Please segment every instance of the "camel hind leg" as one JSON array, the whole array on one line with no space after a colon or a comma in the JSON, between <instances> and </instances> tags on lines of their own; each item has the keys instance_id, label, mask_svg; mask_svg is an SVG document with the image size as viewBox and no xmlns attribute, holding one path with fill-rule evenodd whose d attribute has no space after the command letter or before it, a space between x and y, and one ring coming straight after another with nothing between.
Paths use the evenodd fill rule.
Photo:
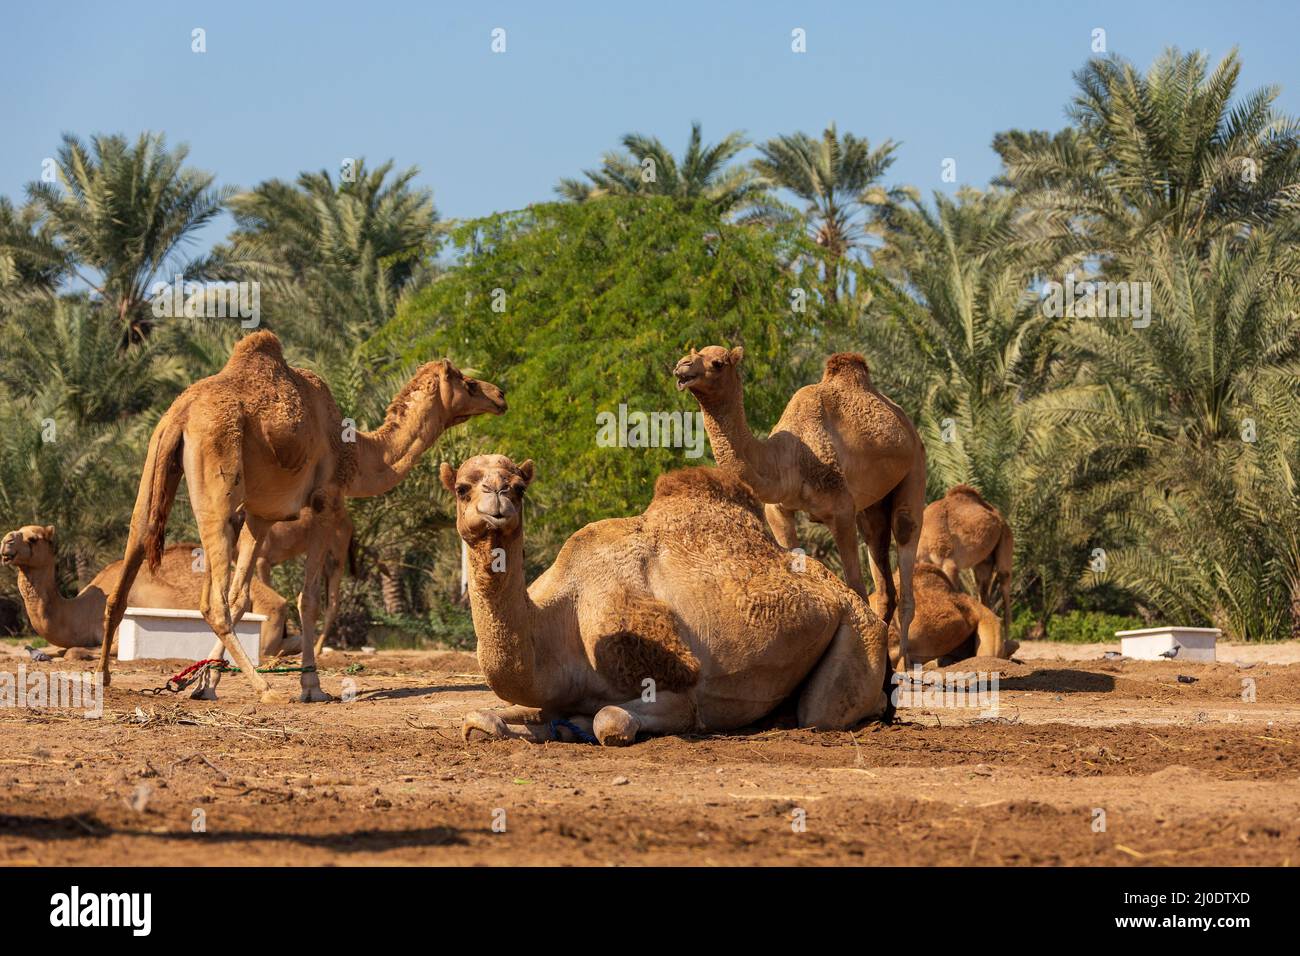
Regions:
<instances>
[{"instance_id":1,"label":"camel hind leg","mask_svg":"<svg viewBox=\"0 0 1300 956\"><path fill-rule=\"evenodd\" d=\"M889 719L891 711L888 682L892 676L888 655L888 631L884 623L863 605L855 602L846 611L829 646L805 682L797 704L799 726L823 729L844 729L872 716Z\"/></svg>"},{"instance_id":2,"label":"camel hind leg","mask_svg":"<svg viewBox=\"0 0 1300 956\"><path fill-rule=\"evenodd\" d=\"M205 445L201 439L185 443L185 466L192 508L198 528L206 565L205 582L200 591L200 611L217 636L220 647L214 649L214 658L224 648L264 702L279 702L280 698L273 694L265 678L259 674L234 633L230 599L232 578L231 565L236 542L231 517L233 508L242 498L240 461L237 448L217 461L204 461L198 449Z\"/></svg>"}]
</instances>

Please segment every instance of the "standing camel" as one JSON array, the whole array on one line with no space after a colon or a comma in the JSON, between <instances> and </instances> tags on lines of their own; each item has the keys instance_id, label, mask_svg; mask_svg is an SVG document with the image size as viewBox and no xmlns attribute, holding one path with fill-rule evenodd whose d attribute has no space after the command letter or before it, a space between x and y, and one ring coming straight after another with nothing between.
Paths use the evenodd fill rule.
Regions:
<instances>
[{"instance_id":1,"label":"standing camel","mask_svg":"<svg viewBox=\"0 0 1300 956\"><path fill-rule=\"evenodd\" d=\"M19 587L33 630L55 647L79 651L100 647L107 595L117 587L124 563L117 560L104 567L78 595L68 599L59 592L56 576L57 548L53 526L26 526L6 534L0 544L0 563L15 567ZM176 544L165 549L158 567L136 577L126 598L130 606L153 608L199 609L203 576L194 567L196 544ZM267 617L261 626L260 643L262 655L271 656L282 651L288 603L276 592L258 582L251 590L252 611Z\"/></svg>"},{"instance_id":2,"label":"standing camel","mask_svg":"<svg viewBox=\"0 0 1300 956\"><path fill-rule=\"evenodd\" d=\"M681 358L674 371L679 389L689 389L700 403L717 465L745 481L765 505L766 517L778 542L787 549L797 548L796 513L802 511L832 530L848 585L866 598L858 547L859 531L866 541L874 585L872 608L889 624L897 604L904 667L907 659L907 635L914 612L912 578L925 502L925 450L918 433L901 408L873 387L864 358L842 352L828 357L821 382L797 390L767 439L757 439L750 430L745 415L739 367L744 349L710 346ZM888 557L891 532L898 551L900 586L896 595Z\"/></svg>"},{"instance_id":3,"label":"standing camel","mask_svg":"<svg viewBox=\"0 0 1300 956\"><path fill-rule=\"evenodd\" d=\"M500 454L467 459L457 470L444 462L439 476L456 498L456 528L469 549L469 591L480 665L494 693L514 706L505 711L468 713L461 728L464 737L517 737L535 742L591 736L606 747L632 744L640 734L728 731L757 721L795 693L799 725L838 730L889 713L887 629L862 599L817 561L795 562L773 540L749 487L714 468L690 468L659 476L652 501L641 516L594 521L568 538L551 566L527 587L524 574L523 497L534 476L532 460L517 464Z\"/></svg>"},{"instance_id":4,"label":"standing camel","mask_svg":"<svg viewBox=\"0 0 1300 956\"><path fill-rule=\"evenodd\" d=\"M494 385L465 377L447 360L423 365L394 399L379 430L365 432L347 428L327 386L315 373L287 365L277 336L263 329L238 340L223 371L189 386L163 415L151 439L133 512L122 577L106 603L100 669L108 684L110 639L125 609L127 593L146 555L152 569L161 560L166 522L182 474L186 479L192 508L207 558L200 608L216 635L266 703L283 700L254 669L232 631L232 610L241 610L261 544L274 522L296 519L305 506L316 513L308 543L299 606L302 631L301 701L331 701L321 689L315 665L315 630L321 572L332 530L344 519L344 496L364 497L382 494L397 485L446 428L483 413L501 414L507 409L503 393ZM241 506L246 514L245 539L232 574L236 542L233 520Z\"/></svg>"},{"instance_id":5,"label":"standing camel","mask_svg":"<svg viewBox=\"0 0 1300 956\"><path fill-rule=\"evenodd\" d=\"M981 602L987 607L994 608L994 588L1001 589L1004 633L1009 636L1011 632L1011 606L1010 587L1014 547L1011 529L998 509L986 501L971 485L959 484L949 489L945 497L927 505L918 553L921 559L941 568L955 589L961 590L960 570L973 569Z\"/></svg>"}]
</instances>

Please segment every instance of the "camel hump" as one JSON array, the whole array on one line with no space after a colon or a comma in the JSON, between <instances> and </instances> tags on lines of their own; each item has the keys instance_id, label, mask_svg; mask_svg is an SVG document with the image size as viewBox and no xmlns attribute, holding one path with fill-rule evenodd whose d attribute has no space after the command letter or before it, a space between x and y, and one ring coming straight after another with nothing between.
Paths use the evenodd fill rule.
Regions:
<instances>
[{"instance_id":1,"label":"camel hump","mask_svg":"<svg viewBox=\"0 0 1300 956\"><path fill-rule=\"evenodd\" d=\"M695 467L675 470L660 475L656 480L654 491L654 500L678 497L685 497L737 504L761 516L762 510L750 487L738 478L711 467Z\"/></svg>"},{"instance_id":2,"label":"camel hump","mask_svg":"<svg viewBox=\"0 0 1300 956\"><path fill-rule=\"evenodd\" d=\"M843 380L871 387L871 380L868 363L862 355L857 353L836 353L827 358L824 368L823 382L830 382L836 380Z\"/></svg>"},{"instance_id":3,"label":"camel hump","mask_svg":"<svg viewBox=\"0 0 1300 956\"><path fill-rule=\"evenodd\" d=\"M254 356L265 356L283 362L284 358L281 343L277 336L269 330L258 330L239 339L232 349L231 355L227 365L236 364Z\"/></svg>"},{"instance_id":4,"label":"camel hump","mask_svg":"<svg viewBox=\"0 0 1300 956\"><path fill-rule=\"evenodd\" d=\"M983 506L991 508L992 507L977 489L968 484L962 483L949 488L946 497L952 497L961 495L974 499Z\"/></svg>"}]
</instances>

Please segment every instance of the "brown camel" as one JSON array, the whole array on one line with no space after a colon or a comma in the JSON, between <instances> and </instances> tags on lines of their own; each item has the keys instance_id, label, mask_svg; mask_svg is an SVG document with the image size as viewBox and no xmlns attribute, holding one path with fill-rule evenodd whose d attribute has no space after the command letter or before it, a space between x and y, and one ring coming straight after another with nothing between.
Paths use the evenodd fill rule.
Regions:
<instances>
[{"instance_id":1,"label":"brown camel","mask_svg":"<svg viewBox=\"0 0 1300 956\"><path fill-rule=\"evenodd\" d=\"M897 606L904 652L914 611L911 581L924 508L926 451L914 426L901 408L873 387L865 359L858 355L840 353L828 357L821 382L797 390L767 439L757 439L750 431L745 415L740 372L744 349L710 346L681 358L674 371L679 389L689 389L700 403L717 466L745 481L765 507L766 516L777 541L788 550L798 546L795 513L803 511L832 530L849 587L866 597L858 547L859 531L866 541L874 585L872 607L888 624ZM896 594L888 558L891 533L897 548L901 585Z\"/></svg>"},{"instance_id":2,"label":"brown camel","mask_svg":"<svg viewBox=\"0 0 1300 956\"><path fill-rule=\"evenodd\" d=\"M61 596L56 579L57 546L53 526L26 526L6 535L0 543L0 563L13 566L33 630L54 646L76 651L100 647L106 598L120 580L123 564L120 560L107 565L74 599ZM132 583L127 600L132 607L198 609L203 578L195 568L196 544L176 544L167 548L157 569L147 570ZM251 590L252 612L267 616L261 627L260 646L264 657L293 650L285 647L284 633L288 603L273 590L258 582Z\"/></svg>"},{"instance_id":3,"label":"brown camel","mask_svg":"<svg viewBox=\"0 0 1300 956\"><path fill-rule=\"evenodd\" d=\"M1009 657L1019 645L1006 639L998 618L991 610L952 586L941 569L923 561L917 561L913 578L916 609L909 641L909 652L915 661L930 661L952 656ZM891 660L896 663L900 660L897 626L890 625Z\"/></svg>"},{"instance_id":4,"label":"brown camel","mask_svg":"<svg viewBox=\"0 0 1300 956\"><path fill-rule=\"evenodd\" d=\"M728 731L757 721L797 691L799 725L840 729L888 712L887 630L865 602L816 561L782 552L765 526L759 504L742 482L715 469L687 469L659 476L651 504L641 516L593 522L569 537L549 569L525 587L522 508L525 491L533 478L533 463L489 454L468 459L457 471L444 462L440 476L457 501L457 530L468 546L471 571L469 591L481 668L495 694L515 706L501 712L474 712L465 717L463 735L569 740L591 734L603 745L627 745L640 734Z\"/></svg>"},{"instance_id":5,"label":"brown camel","mask_svg":"<svg viewBox=\"0 0 1300 956\"><path fill-rule=\"evenodd\" d=\"M959 484L950 489L944 497L927 506L918 552L919 558L941 568L954 588L961 590L960 571L969 568L974 570L980 601L987 607L994 608L994 588L1001 589L1004 631L1009 635L1011 626L1011 606L1010 587L1014 547L1011 529L998 509L986 501L971 485Z\"/></svg>"},{"instance_id":6,"label":"brown camel","mask_svg":"<svg viewBox=\"0 0 1300 956\"><path fill-rule=\"evenodd\" d=\"M329 530L325 556L321 569L321 590L324 596L324 615L315 646L315 655L320 655L337 617L341 580L345 570L355 576L354 525L345 508L340 516L340 520ZM275 522L264 538L255 565L255 578L268 587L272 586L271 569L277 565L306 554L313 532L313 523L319 520L310 506L301 510L296 521Z\"/></svg>"},{"instance_id":7,"label":"brown camel","mask_svg":"<svg viewBox=\"0 0 1300 956\"><path fill-rule=\"evenodd\" d=\"M191 504L208 562L200 609L216 635L265 702L282 700L253 668L232 633L262 543L273 522L295 519L305 506L317 513L309 537L299 606L302 635L301 701L307 702L333 699L322 691L316 671L314 641L321 571L332 530L344 519L344 496L363 497L381 494L396 486L446 428L483 413L499 414L507 410L503 394L496 386L465 377L447 360L423 365L392 402L381 427L369 433L346 427L327 385L314 373L287 365L278 339L268 331L258 331L238 340L223 371L187 387L162 417L151 438L132 519L121 580L107 601L100 667L107 684L109 640L125 609L127 593L146 555L152 568L161 560L166 521L182 474L186 478ZM237 563L232 571L236 540L232 520L242 506L246 517Z\"/></svg>"}]
</instances>

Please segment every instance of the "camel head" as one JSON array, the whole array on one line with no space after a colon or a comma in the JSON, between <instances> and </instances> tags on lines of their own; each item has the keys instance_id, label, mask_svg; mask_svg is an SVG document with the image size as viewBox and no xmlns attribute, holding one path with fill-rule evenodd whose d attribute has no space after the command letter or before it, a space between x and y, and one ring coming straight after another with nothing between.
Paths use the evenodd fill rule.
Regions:
<instances>
[{"instance_id":1,"label":"camel head","mask_svg":"<svg viewBox=\"0 0 1300 956\"><path fill-rule=\"evenodd\" d=\"M393 412L414 414L420 421L433 422L441 420L447 428L460 424L475 416L483 414L501 415L508 410L504 391L494 384L466 376L450 361L446 359L423 364L390 406L390 416Z\"/></svg>"},{"instance_id":2,"label":"camel head","mask_svg":"<svg viewBox=\"0 0 1300 956\"><path fill-rule=\"evenodd\" d=\"M729 349L719 346L708 346L698 351L694 349L677 363L674 370L678 390L689 389L700 401L717 400L739 392L740 388L738 368L744 356L744 349L740 347Z\"/></svg>"},{"instance_id":3,"label":"camel head","mask_svg":"<svg viewBox=\"0 0 1300 956\"><path fill-rule=\"evenodd\" d=\"M52 565L56 559L55 540L55 530L53 526L32 526L23 527L6 535L0 543L0 563L7 565L15 565L26 568L36 568Z\"/></svg>"},{"instance_id":4,"label":"camel head","mask_svg":"<svg viewBox=\"0 0 1300 956\"><path fill-rule=\"evenodd\" d=\"M517 465L508 457L501 455L480 455L467 460L457 470L444 461L440 468L440 478L443 484L456 498L457 515L456 526L463 539L471 544L495 531L510 534L522 528L522 505L525 492L534 477L533 462L529 459Z\"/></svg>"}]
</instances>

